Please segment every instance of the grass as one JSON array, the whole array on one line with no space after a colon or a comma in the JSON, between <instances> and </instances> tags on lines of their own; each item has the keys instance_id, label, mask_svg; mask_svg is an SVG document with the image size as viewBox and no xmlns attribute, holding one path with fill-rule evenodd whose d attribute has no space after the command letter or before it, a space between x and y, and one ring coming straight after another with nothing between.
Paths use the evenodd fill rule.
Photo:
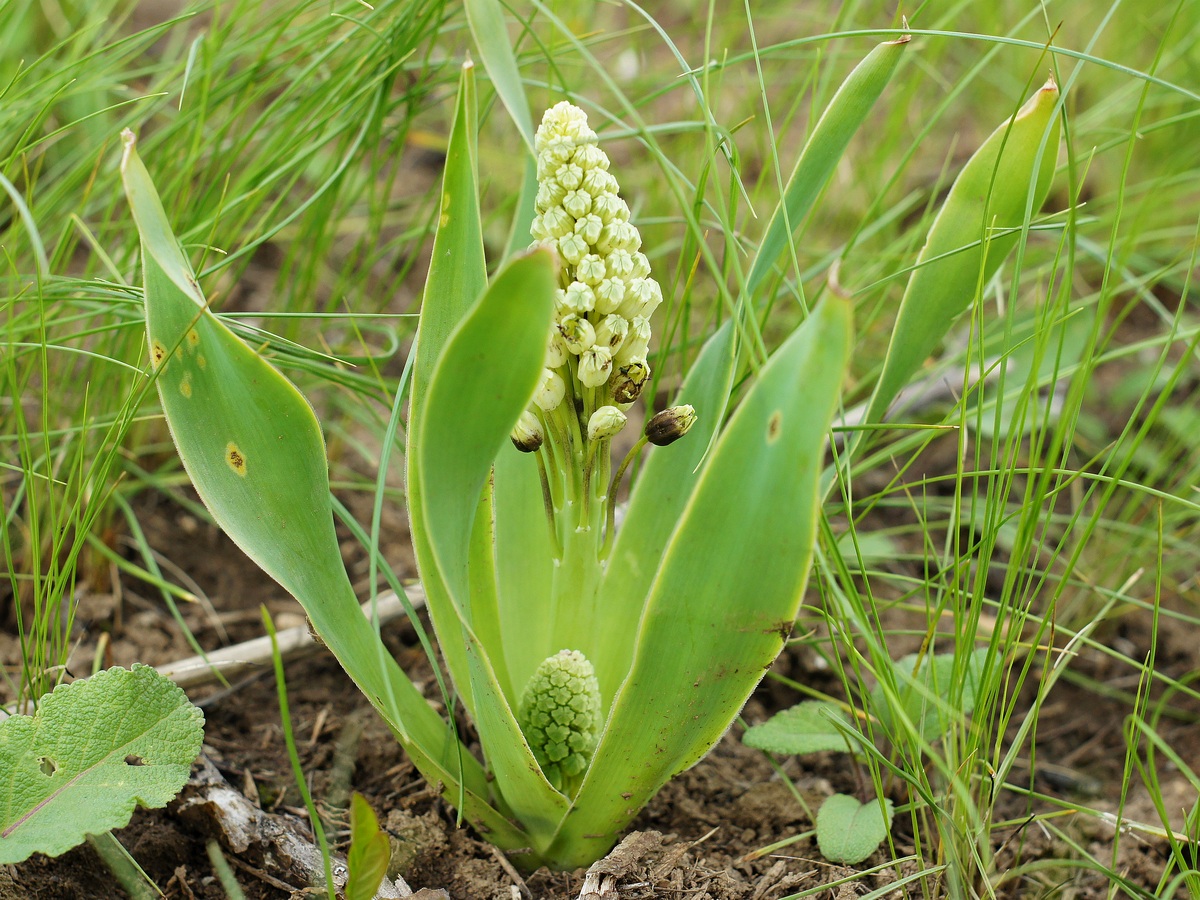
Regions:
<instances>
[{"instance_id":1,"label":"grass","mask_svg":"<svg viewBox=\"0 0 1200 900\"><path fill-rule=\"evenodd\" d=\"M917 6L906 11L914 40L902 69L802 231L758 323L765 352L830 288L855 298L858 342L846 409L865 399L879 371L897 301L938 201L969 152L1053 70L1066 98L1066 131L1055 188L1025 247L984 290L925 373L951 399L905 409L859 444L826 508L813 593L797 632L826 662L876 742L864 774L876 788L906 801L889 858L914 854L930 874L909 883L910 896L1046 896L1100 882L1115 896L1200 896L1192 855L1200 811L1170 809L1161 782L1172 760L1194 791L1198 777L1169 740L1171 721L1194 722L1197 694L1186 665L1161 658L1163 634L1196 630L1196 318L1189 308L1197 236L1195 4L1006 3ZM134 231L116 183L116 133L130 125L213 302L314 397L330 435L334 480L345 493L378 491L373 473L400 370L392 355L413 333L408 304L431 226L433 172L421 173L421 154L438 150L458 59L470 42L460 9L440 3L203 3L159 24L137 18L134 4L0 4L13 27L0 40L0 184L11 199L1 215L0 527L23 665L7 675L9 700L37 698L72 664L74 593L108 583L117 535L139 536L137 498L160 494L193 509L146 379ZM744 283L746 262L810 126L852 64L902 24L892 8L873 3L654 5L517 4L511 32L532 109L567 95L588 110L616 164L667 297L657 387L669 391ZM1120 704L1127 723L1118 792L1089 804L1043 789L1045 709L1062 683ZM966 652L988 648L976 712L932 743L902 714L891 664L907 652ZM479 140L490 248L503 251L521 176L517 130L485 92L486 127ZM1124 871L1129 842L1155 830L1168 836L1158 884L1133 883ZM144 537L133 561L169 603L193 593L164 576ZM1079 836L1108 817L1135 818L1095 848ZM1040 829L1055 839L1052 854L1019 849ZM1137 641L1112 639L1135 622ZM965 373L990 372L982 389Z\"/></svg>"}]
</instances>

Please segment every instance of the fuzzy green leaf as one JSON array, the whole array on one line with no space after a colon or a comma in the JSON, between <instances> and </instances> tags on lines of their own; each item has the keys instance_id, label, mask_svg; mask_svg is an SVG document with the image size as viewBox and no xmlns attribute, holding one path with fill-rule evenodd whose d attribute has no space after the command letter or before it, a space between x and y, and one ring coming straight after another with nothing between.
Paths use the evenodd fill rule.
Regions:
<instances>
[{"instance_id":1,"label":"fuzzy green leaf","mask_svg":"<svg viewBox=\"0 0 1200 900\"><path fill-rule=\"evenodd\" d=\"M777 713L764 723L747 729L741 741L748 746L779 754L806 754L827 751L850 751L844 731L854 727L837 704L820 701L804 701L789 709Z\"/></svg>"},{"instance_id":2,"label":"fuzzy green leaf","mask_svg":"<svg viewBox=\"0 0 1200 900\"><path fill-rule=\"evenodd\" d=\"M924 741L932 741L944 735L952 725L973 712L983 680L981 674L989 652L987 647L976 649L969 654L964 663L956 666L955 654L949 653L923 656L918 664L918 654L907 655L893 664L893 675L897 686L895 695L880 682L871 691L872 707L883 726L894 734L901 725L894 710L902 710L907 719L916 725Z\"/></svg>"},{"instance_id":3,"label":"fuzzy green leaf","mask_svg":"<svg viewBox=\"0 0 1200 900\"><path fill-rule=\"evenodd\" d=\"M856 865L869 857L887 837L895 813L891 799L872 800L865 804L848 795L836 794L826 799L818 812L816 824L818 847L821 853L828 861L845 865Z\"/></svg>"},{"instance_id":4,"label":"fuzzy green leaf","mask_svg":"<svg viewBox=\"0 0 1200 900\"><path fill-rule=\"evenodd\" d=\"M61 685L43 699L33 716L13 716L0 721L0 847L0 865L20 862L36 851L55 857L82 842L87 834L99 834L127 825L136 805L154 809L167 805L187 781L192 763L199 754L203 738L203 714L189 702L183 690L149 666L135 665L132 670L113 668L69 685Z\"/></svg>"}]
</instances>

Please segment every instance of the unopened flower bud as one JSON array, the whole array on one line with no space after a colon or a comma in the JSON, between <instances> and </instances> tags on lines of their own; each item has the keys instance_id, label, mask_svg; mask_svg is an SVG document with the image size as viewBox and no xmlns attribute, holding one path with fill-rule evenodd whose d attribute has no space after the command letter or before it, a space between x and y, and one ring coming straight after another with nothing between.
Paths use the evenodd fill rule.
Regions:
<instances>
[{"instance_id":1,"label":"unopened flower bud","mask_svg":"<svg viewBox=\"0 0 1200 900\"><path fill-rule=\"evenodd\" d=\"M572 232L559 239L557 248L559 253L568 264L575 265L589 252L589 247L586 241L579 235Z\"/></svg>"},{"instance_id":2,"label":"unopened flower bud","mask_svg":"<svg viewBox=\"0 0 1200 900\"><path fill-rule=\"evenodd\" d=\"M658 446L665 446L671 444L687 433L697 420L694 408L688 404L675 407L670 407L658 413L647 422L644 432L649 442Z\"/></svg>"},{"instance_id":3,"label":"unopened flower bud","mask_svg":"<svg viewBox=\"0 0 1200 900\"><path fill-rule=\"evenodd\" d=\"M525 453L535 452L542 444L544 437L540 423L535 415L527 409L520 416L510 435L511 440L517 449Z\"/></svg>"},{"instance_id":4,"label":"unopened flower bud","mask_svg":"<svg viewBox=\"0 0 1200 900\"><path fill-rule=\"evenodd\" d=\"M593 289L588 285L576 280L566 288L563 298L563 308L570 312L581 316L595 308L596 299Z\"/></svg>"},{"instance_id":5,"label":"unopened flower bud","mask_svg":"<svg viewBox=\"0 0 1200 900\"><path fill-rule=\"evenodd\" d=\"M551 332L547 345L544 361L544 366L549 369L555 369L562 365L566 362L568 351L560 333L555 326Z\"/></svg>"},{"instance_id":6,"label":"unopened flower bud","mask_svg":"<svg viewBox=\"0 0 1200 900\"><path fill-rule=\"evenodd\" d=\"M618 365L623 365L636 359L646 359L651 331L649 321L644 317L638 316L630 320L630 328L625 340L620 347L618 355Z\"/></svg>"},{"instance_id":7,"label":"unopened flower bud","mask_svg":"<svg viewBox=\"0 0 1200 900\"><path fill-rule=\"evenodd\" d=\"M644 361L639 360L620 366L614 378L612 387L614 400L620 404L631 404L637 400L649 378L650 372L649 365Z\"/></svg>"},{"instance_id":8,"label":"unopened flower bud","mask_svg":"<svg viewBox=\"0 0 1200 900\"><path fill-rule=\"evenodd\" d=\"M574 232L581 237L590 245L596 244L599 239L604 224L601 218L597 215L593 213L585 216L577 220L574 225Z\"/></svg>"},{"instance_id":9,"label":"unopened flower bud","mask_svg":"<svg viewBox=\"0 0 1200 900\"><path fill-rule=\"evenodd\" d=\"M609 438L621 431L627 420L626 414L614 406L602 406L595 411L589 419L587 430L588 440L592 442L603 439Z\"/></svg>"},{"instance_id":10,"label":"unopened flower bud","mask_svg":"<svg viewBox=\"0 0 1200 900\"><path fill-rule=\"evenodd\" d=\"M565 395L565 383L562 377L550 369L544 369L542 380L534 396L534 401L538 407L547 412L552 411L558 407Z\"/></svg>"},{"instance_id":11,"label":"unopened flower bud","mask_svg":"<svg viewBox=\"0 0 1200 900\"><path fill-rule=\"evenodd\" d=\"M580 355L595 343L595 333L594 328L588 320L577 315L568 315L559 322L558 329L565 345L569 352L576 355Z\"/></svg>"},{"instance_id":12,"label":"unopened flower bud","mask_svg":"<svg viewBox=\"0 0 1200 900\"><path fill-rule=\"evenodd\" d=\"M584 175L583 171L579 166L572 163L568 163L559 167L555 175L556 180L565 188L569 191L574 191L579 189L582 183Z\"/></svg>"},{"instance_id":13,"label":"unopened flower bud","mask_svg":"<svg viewBox=\"0 0 1200 900\"><path fill-rule=\"evenodd\" d=\"M601 723L601 695L594 668L584 655L577 651L564 650L542 662L531 677L523 692L518 708L518 723L539 765L550 783L560 788L586 771L597 745Z\"/></svg>"},{"instance_id":14,"label":"unopened flower bud","mask_svg":"<svg viewBox=\"0 0 1200 900\"><path fill-rule=\"evenodd\" d=\"M577 268L577 276L580 281L592 286L598 285L604 278L606 273L605 264L601 257L595 254L588 254L581 259Z\"/></svg>"},{"instance_id":15,"label":"unopened flower bud","mask_svg":"<svg viewBox=\"0 0 1200 900\"><path fill-rule=\"evenodd\" d=\"M616 312L624 301L626 290L626 283L620 278L609 277L600 282L594 289L596 311L602 314L607 314Z\"/></svg>"},{"instance_id":16,"label":"unopened flower bud","mask_svg":"<svg viewBox=\"0 0 1200 900\"><path fill-rule=\"evenodd\" d=\"M594 343L601 346L605 346L615 355L623 342L629 330L629 322L619 315L611 314L603 317L595 328L595 338Z\"/></svg>"},{"instance_id":17,"label":"unopened flower bud","mask_svg":"<svg viewBox=\"0 0 1200 900\"><path fill-rule=\"evenodd\" d=\"M594 388L603 385L608 379L613 367L613 360L610 352L607 348L592 345L580 355L577 373L579 381L585 386Z\"/></svg>"}]
</instances>

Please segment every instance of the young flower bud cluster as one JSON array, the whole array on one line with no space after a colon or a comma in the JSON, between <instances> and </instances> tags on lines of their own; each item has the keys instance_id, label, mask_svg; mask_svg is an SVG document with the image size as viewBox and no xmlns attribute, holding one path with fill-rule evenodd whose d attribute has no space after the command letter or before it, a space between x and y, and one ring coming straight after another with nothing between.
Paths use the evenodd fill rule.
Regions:
<instances>
[{"instance_id":1,"label":"young flower bud cluster","mask_svg":"<svg viewBox=\"0 0 1200 900\"><path fill-rule=\"evenodd\" d=\"M648 259L640 252L641 236L629 219L629 208L619 195L617 181L609 172L609 161L581 109L563 100L545 113L535 139L539 187L531 232L536 243L555 248L564 265L557 294L555 321L548 342L543 382L535 396L535 405L550 413L571 393L564 379L575 381L574 396L591 396L585 414L589 417L603 406L626 408L636 399L649 376L647 356L650 333L649 317L663 300L660 286L650 275Z\"/></svg>"},{"instance_id":2,"label":"young flower bud cluster","mask_svg":"<svg viewBox=\"0 0 1200 900\"><path fill-rule=\"evenodd\" d=\"M518 718L522 731L546 777L556 788L568 790L586 769L597 744L601 721L601 705L599 685L592 664L579 651L563 650L542 662L531 677L524 691L519 705Z\"/></svg>"}]
</instances>

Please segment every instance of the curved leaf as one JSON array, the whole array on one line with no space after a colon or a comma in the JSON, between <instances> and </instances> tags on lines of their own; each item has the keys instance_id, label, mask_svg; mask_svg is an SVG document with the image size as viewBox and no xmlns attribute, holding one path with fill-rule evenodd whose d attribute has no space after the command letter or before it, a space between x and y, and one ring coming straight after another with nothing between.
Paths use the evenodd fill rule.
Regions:
<instances>
[{"instance_id":1,"label":"curved leaf","mask_svg":"<svg viewBox=\"0 0 1200 900\"><path fill-rule=\"evenodd\" d=\"M851 312L846 302L829 297L763 366L760 376L726 426L674 532L642 614L632 667L615 699L599 745L571 812L547 855L554 865L570 867L602 855L631 818L668 778L697 761L720 738L783 645L799 607L810 566L818 505L818 484L827 430L839 396L850 348Z\"/></svg>"}]
</instances>

